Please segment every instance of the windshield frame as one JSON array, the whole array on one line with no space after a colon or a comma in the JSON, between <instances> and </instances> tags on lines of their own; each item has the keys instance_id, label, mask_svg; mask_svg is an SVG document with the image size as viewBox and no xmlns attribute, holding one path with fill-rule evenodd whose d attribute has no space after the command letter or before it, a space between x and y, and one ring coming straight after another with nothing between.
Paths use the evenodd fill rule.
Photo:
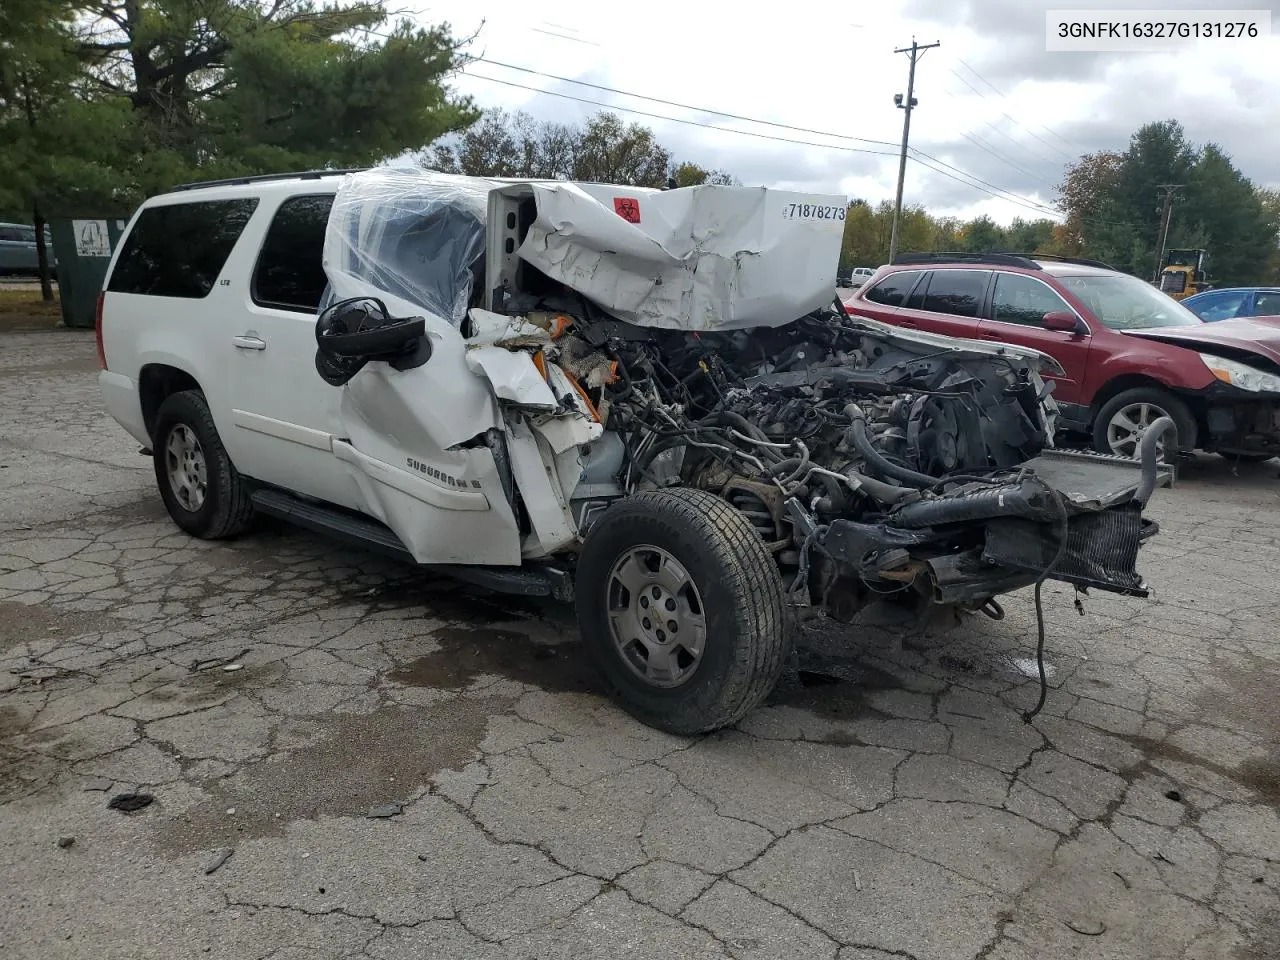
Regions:
<instances>
[{"instance_id":1,"label":"windshield frame","mask_svg":"<svg viewBox=\"0 0 1280 960\"><path fill-rule=\"evenodd\" d=\"M1188 308L1153 286L1131 275L1119 273L1072 273L1054 276L1055 280L1087 313L1090 318L1105 329L1121 332L1204 326L1205 321ZM1101 309L1109 300L1114 303L1118 295L1126 308L1149 305L1152 311L1151 321L1163 318L1164 322L1136 322L1133 317L1121 322L1116 315Z\"/></svg>"}]
</instances>

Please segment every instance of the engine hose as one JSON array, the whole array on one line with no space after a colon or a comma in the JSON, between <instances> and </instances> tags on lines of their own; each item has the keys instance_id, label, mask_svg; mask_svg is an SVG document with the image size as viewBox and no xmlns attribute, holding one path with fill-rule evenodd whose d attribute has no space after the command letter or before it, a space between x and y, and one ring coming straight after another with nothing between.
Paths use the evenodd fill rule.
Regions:
<instances>
[{"instance_id":1,"label":"engine hose","mask_svg":"<svg viewBox=\"0 0 1280 960\"><path fill-rule=\"evenodd\" d=\"M1173 437L1171 444L1166 444L1166 448L1176 455L1179 440L1175 421L1164 415L1151 423L1144 434L1139 444L1138 454L1141 462L1141 476L1138 488L1134 495L1134 501L1144 506L1154 491L1158 474L1157 446L1161 438L1167 433L1171 432Z\"/></svg>"},{"instance_id":2,"label":"engine hose","mask_svg":"<svg viewBox=\"0 0 1280 960\"><path fill-rule=\"evenodd\" d=\"M718 423L731 426L750 437L766 444L770 443L767 436L755 425L739 414L729 411L718 411L703 419L700 424ZM764 446L763 451L770 460L781 460L782 456L769 446Z\"/></svg>"},{"instance_id":3,"label":"engine hose","mask_svg":"<svg viewBox=\"0 0 1280 960\"><path fill-rule=\"evenodd\" d=\"M912 502L921 498L921 493L918 489L893 485L857 472L846 470L845 475L875 500L882 504L892 505L903 502Z\"/></svg>"},{"instance_id":4,"label":"engine hose","mask_svg":"<svg viewBox=\"0 0 1280 960\"><path fill-rule=\"evenodd\" d=\"M805 457L792 457L770 466L770 472L784 486L798 479L803 475L810 464L809 459Z\"/></svg>"},{"instance_id":5,"label":"engine hose","mask_svg":"<svg viewBox=\"0 0 1280 960\"><path fill-rule=\"evenodd\" d=\"M866 415L857 404L850 403L844 409L844 413L852 421L846 435L851 444L862 454L872 471L884 477L895 479L916 488L926 489L937 484L938 478L899 466L886 459L873 445L868 429Z\"/></svg>"},{"instance_id":6,"label":"engine hose","mask_svg":"<svg viewBox=\"0 0 1280 960\"><path fill-rule=\"evenodd\" d=\"M1053 513L1046 504L1043 483L1037 479L996 486L988 486L966 492L906 505L894 513L889 520L892 526L910 529L928 528L951 523L969 522L1000 517L1019 517L1045 522L1053 518Z\"/></svg>"}]
</instances>

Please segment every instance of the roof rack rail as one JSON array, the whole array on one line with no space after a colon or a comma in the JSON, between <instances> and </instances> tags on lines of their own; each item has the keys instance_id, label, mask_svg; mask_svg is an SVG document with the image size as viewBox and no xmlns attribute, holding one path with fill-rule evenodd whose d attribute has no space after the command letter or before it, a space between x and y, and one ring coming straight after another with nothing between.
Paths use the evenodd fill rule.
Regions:
<instances>
[{"instance_id":1,"label":"roof rack rail","mask_svg":"<svg viewBox=\"0 0 1280 960\"><path fill-rule=\"evenodd\" d=\"M1116 269L1108 264L1100 261L1089 259L1046 254L1030 253L1020 253L1011 255L1027 258L1094 267L1111 270Z\"/></svg>"},{"instance_id":2,"label":"roof rack rail","mask_svg":"<svg viewBox=\"0 0 1280 960\"><path fill-rule=\"evenodd\" d=\"M1001 253L936 252L934 253L918 253L900 254L893 259L892 265L908 264L951 263L959 262L993 265L1013 266L1025 269L1039 270L1043 268L1027 256Z\"/></svg>"},{"instance_id":3,"label":"roof rack rail","mask_svg":"<svg viewBox=\"0 0 1280 960\"><path fill-rule=\"evenodd\" d=\"M292 179L314 180L330 176L337 176L360 172L369 168L346 168L326 170L326 169L265 174L214 180L192 182L173 187L171 192L176 192L216 186L238 185Z\"/></svg>"}]
</instances>

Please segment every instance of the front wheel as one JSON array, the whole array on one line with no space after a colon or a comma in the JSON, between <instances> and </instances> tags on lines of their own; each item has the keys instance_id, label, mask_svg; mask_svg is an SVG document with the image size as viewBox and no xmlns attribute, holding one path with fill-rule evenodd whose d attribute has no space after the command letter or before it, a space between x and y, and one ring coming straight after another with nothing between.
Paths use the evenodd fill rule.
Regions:
<instances>
[{"instance_id":1,"label":"front wheel","mask_svg":"<svg viewBox=\"0 0 1280 960\"><path fill-rule=\"evenodd\" d=\"M1189 451L1196 447L1196 422L1188 407L1182 400L1165 390L1152 387L1139 387L1123 391L1106 402L1098 412L1093 429L1093 444L1098 452L1137 459L1141 440L1150 426L1161 417L1169 416L1177 428L1177 439L1180 450ZM1167 459L1164 443L1162 439L1157 446L1157 455L1162 460Z\"/></svg>"},{"instance_id":2,"label":"front wheel","mask_svg":"<svg viewBox=\"0 0 1280 960\"><path fill-rule=\"evenodd\" d=\"M586 649L616 700L639 721L671 733L690 736L733 724L762 701L775 686L792 645L791 625L776 564L748 520L725 501L698 489L675 489L637 494L615 504L593 527L579 558L576 581L577 614Z\"/></svg>"}]
</instances>

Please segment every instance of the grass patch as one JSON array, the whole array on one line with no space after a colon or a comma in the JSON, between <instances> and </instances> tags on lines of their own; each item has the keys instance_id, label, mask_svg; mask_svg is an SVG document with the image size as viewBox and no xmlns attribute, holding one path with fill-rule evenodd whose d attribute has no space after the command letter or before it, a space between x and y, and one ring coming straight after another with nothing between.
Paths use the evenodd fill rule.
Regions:
<instances>
[{"instance_id":1,"label":"grass patch","mask_svg":"<svg viewBox=\"0 0 1280 960\"><path fill-rule=\"evenodd\" d=\"M51 328L62 320L61 309L55 288L55 299L48 302L41 300L41 293L38 288L8 289L0 286L0 329L39 328Z\"/></svg>"}]
</instances>

